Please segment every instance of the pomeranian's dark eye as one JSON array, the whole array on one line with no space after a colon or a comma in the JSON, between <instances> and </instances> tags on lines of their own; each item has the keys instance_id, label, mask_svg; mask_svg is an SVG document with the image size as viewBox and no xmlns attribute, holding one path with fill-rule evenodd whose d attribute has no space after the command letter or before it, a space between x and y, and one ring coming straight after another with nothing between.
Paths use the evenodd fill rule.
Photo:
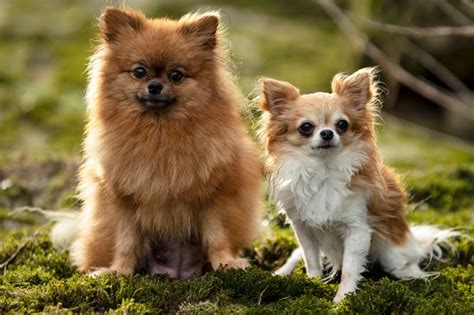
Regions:
<instances>
[{"instance_id":1,"label":"pomeranian's dark eye","mask_svg":"<svg viewBox=\"0 0 474 315\"><path fill-rule=\"evenodd\" d=\"M342 119L343 120L339 120L336 124L336 126L340 131L344 132L347 131L347 130L349 126L348 122L346 120Z\"/></svg>"},{"instance_id":2,"label":"pomeranian's dark eye","mask_svg":"<svg viewBox=\"0 0 474 315\"><path fill-rule=\"evenodd\" d=\"M146 74L147 76L147 71L144 67L140 66L135 68L132 70L132 75L134 78L139 80L145 78Z\"/></svg>"},{"instance_id":3,"label":"pomeranian's dark eye","mask_svg":"<svg viewBox=\"0 0 474 315\"><path fill-rule=\"evenodd\" d=\"M175 83L177 83L181 81L184 77L184 73L179 70L172 70L169 75L169 79Z\"/></svg>"},{"instance_id":4,"label":"pomeranian's dark eye","mask_svg":"<svg viewBox=\"0 0 474 315\"><path fill-rule=\"evenodd\" d=\"M314 130L314 125L308 122L304 122L306 123L301 124L298 129L298 132L302 135L306 137L307 137L311 136Z\"/></svg>"}]
</instances>

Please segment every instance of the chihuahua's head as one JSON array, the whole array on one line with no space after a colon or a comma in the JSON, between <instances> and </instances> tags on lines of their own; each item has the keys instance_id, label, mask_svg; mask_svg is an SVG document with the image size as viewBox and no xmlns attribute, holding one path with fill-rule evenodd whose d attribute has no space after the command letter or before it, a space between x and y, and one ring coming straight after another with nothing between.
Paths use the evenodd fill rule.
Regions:
<instances>
[{"instance_id":1,"label":"chihuahua's head","mask_svg":"<svg viewBox=\"0 0 474 315\"><path fill-rule=\"evenodd\" d=\"M171 111L181 107L192 106L198 101L202 103L212 98L213 78L218 59L220 37L219 32L219 17L217 13L189 14L178 20L162 19L148 19L139 11L109 7L101 15L99 22L102 44L91 62L91 80L90 89L100 89L100 93L89 93L109 101L107 111L140 112L160 112Z\"/></svg>"},{"instance_id":2,"label":"chihuahua's head","mask_svg":"<svg viewBox=\"0 0 474 315\"><path fill-rule=\"evenodd\" d=\"M310 94L300 95L299 90L290 83L266 78L262 79L262 94L260 98L260 105L264 112L263 118L262 135L265 139L268 151L272 154L275 150L292 151L298 150L311 155L328 156L357 141L368 141L373 139L373 129L379 95L377 83L374 79L375 72L374 68L364 68L351 75L339 74L334 77L332 83L332 93L317 92Z\"/></svg>"}]
</instances>

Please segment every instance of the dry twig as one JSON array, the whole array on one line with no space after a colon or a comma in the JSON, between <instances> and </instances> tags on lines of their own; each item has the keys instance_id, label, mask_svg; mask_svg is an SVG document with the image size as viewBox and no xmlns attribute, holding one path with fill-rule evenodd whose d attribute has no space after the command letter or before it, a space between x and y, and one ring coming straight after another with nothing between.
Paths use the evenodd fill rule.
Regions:
<instances>
[{"instance_id":1,"label":"dry twig","mask_svg":"<svg viewBox=\"0 0 474 315\"><path fill-rule=\"evenodd\" d=\"M257 305L261 305L262 299L263 299L263 295L268 288L268 286L266 286L260 293L257 301Z\"/></svg>"},{"instance_id":2,"label":"dry twig","mask_svg":"<svg viewBox=\"0 0 474 315\"><path fill-rule=\"evenodd\" d=\"M468 25L472 24L473 21L467 16L453 5L446 0L438 0L436 1L438 5L446 14L450 16L453 21L455 21L459 22L464 25Z\"/></svg>"},{"instance_id":3,"label":"dry twig","mask_svg":"<svg viewBox=\"0 0 474 315\"><path fill-rule=\"evenodd\" d=\"M0 269L3 269L5 273L5 268L10 264L27 244L30 241L35 238L39 235L39 231L36 231L36 232L29 236L24 240L22 242L16 249L8 259L4 261L4 262L0 264Z\"/></svg>"},{"instance_id":4,"label":"dry twig","mask_svg":"<svg viewBox=\"0 0 474 315\"><path fill-rule=\"evenodd\" d=\"M474 1L472 0L463 0L462 2L466 8L471 9L469 10L474 10Z\"/></svg>"},{"instance_id":5,"label":"dry twig","mask_svg":"<svg viewBox=\"0 0 474 315\"><path fill-rule=\"evenodd\" d=\"M398 64L393 61L380 49L370 42L366 35L361 32L355 27L351 21L337 5L332 0L315 0L327 13L347 36L355 48L364 52L368 56L383 67L389 74L406 86L435 103L451 111L456 112L470 120L474 120L474 110L461 100L453 96L442 91L431 84L417 78Z\"/></svg>"},{"instance_id":6,"label":"dry twig","mask_svg":"<svg viewBox=\"0 0 474 315\"><path fill-rule=\"evenodd\" d=\"M425 50L419 46L408 40L404 42L404 49L409 53L412 58L416 60L427 69L435 75L454 91L454 92L462 94L467 94L471 92L469 88L456 76L447 68L442 64L435 58Z\"/></svg>"},{"instance_id":7,"label":"dry twig","mask_svg":"<svg viewBox=\"0 0 474 315\"><path fill-rule=\"evenodd\" d=\"M360 17L355 17L359 20L366 26L370 28L380 30L391 33L415 37L440 36L459 36L474 37L474 25L456 26L423 27L407 26L403 26L391 24L383 23L367 19Z\"/></svg>"}]
</instances>

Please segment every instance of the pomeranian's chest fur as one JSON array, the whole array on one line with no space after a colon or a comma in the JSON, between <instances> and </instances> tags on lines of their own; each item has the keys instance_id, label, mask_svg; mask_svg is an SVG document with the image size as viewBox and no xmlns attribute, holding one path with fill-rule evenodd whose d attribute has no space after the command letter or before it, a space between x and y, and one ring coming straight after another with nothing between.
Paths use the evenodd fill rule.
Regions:
<instances>
[{"instance_id":1,"label":"pomeranian's chest fur","mask_svg":"<svg viewBox=\"0 0 474 315\"><path fill-rule=\"evenodd\" d=\"M351 189L351 181L353 176L357 174L362 164L367 160L367 156L357 148L347 148L337 154L329 156L310 156L296 152L278 157L278 171L272 176L272 190L279 209L285 209L290 218L312 226L321 228L341 223L348 223L355 220L359 220L367 217L366 206L371 194L367 191Z\"/></svg>"},{"instance_id":2,"label":"pomeranian's chest fur","mask_svg":"<svg viewBox=\"0 0 474 315\"><path fill-rule=\"evenodd\" d=\"M169 127L173 122L161 121L158 116L155 120L144 126L127 127L120 130L116 127L107 126L107 130L99 137L91 136L95 142L88 148L88 152L95 151L95 168L99 176L114 184L115 189L121 194L132 196L141 203L154 202L165 203L179 200L197 203L206 199L223 179L227 170L220 169L233 161L235 148L235 143L223 140L223 136L209 131L213 129L210 121L211 127L180 122L174 122L174 128Z\"/></svg>"},{"instance_id":3,"label":"pomeranian's chest fur","mask_svg":"<svg viewBox=\"0 0 474 315\"><path fill-rule=\"evenodd\" d=\"M147 117L146 123L124 126L112 123L89 131L86 149L88 156L85 162L85 169L101 182L107 183L108 187L113 189L114 194L127 197L137 220L144 229L163 236L170 235L180 238L186 238L196 233L199 210L212 200L215 195L228 190L228 186L222 184L229 176L235 162L239 157L240 152L236 152L236 146L246 150L252 148L244 141L237 143L226 139L220 132L222 126L214 128L219 122L209 118L200 124L182 121L160 121L160 117ZM240 128L229 127L237 134L241 132ZM226 115L221 115L221 119L226 120Z\"/></svg>"}]
</instances>

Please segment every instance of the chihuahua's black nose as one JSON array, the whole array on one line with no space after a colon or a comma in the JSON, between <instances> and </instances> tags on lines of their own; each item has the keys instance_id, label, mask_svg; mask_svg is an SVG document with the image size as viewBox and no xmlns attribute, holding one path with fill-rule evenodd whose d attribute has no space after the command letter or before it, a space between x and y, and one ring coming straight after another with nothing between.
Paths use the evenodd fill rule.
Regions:
<instances>
[{"instance_id":1,"label":"chihuahua's black nose","mask_svg":"<svg viewBox=\"0 0 474 315\"><path fill-rule=\"evenodd\" d=\"M325 129L320 132L320 135L323 140L327 140L328 141L332 139L334 135L333 131L329 129Z\"/></svg>"},{"instance_id":2,"label":"chihuahua's black nose","mask_svg":"<svg viewBox=\"0 0 474 315\"><path fill-rule=\"evenodd\" d=\"M157 82L150 82L147 86L148 93L153 94L158 94L162 91L163 87L163 85L161 83Z\"/></svg>"}]
</instances>

